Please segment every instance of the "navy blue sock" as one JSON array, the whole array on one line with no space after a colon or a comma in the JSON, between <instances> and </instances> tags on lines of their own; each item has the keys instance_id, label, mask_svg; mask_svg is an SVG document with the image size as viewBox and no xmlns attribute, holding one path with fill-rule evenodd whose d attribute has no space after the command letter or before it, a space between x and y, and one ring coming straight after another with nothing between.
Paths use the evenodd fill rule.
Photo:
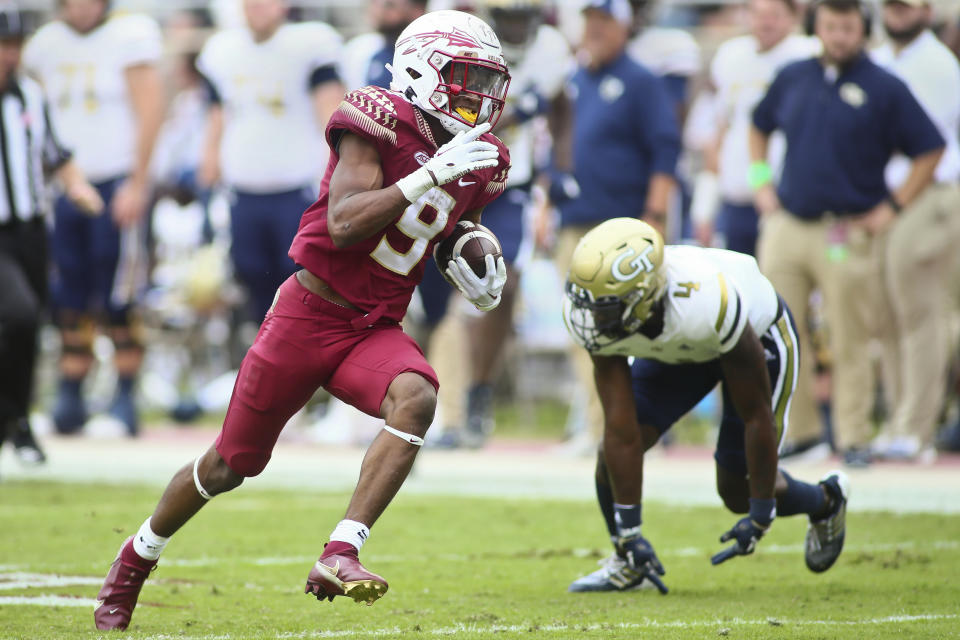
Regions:
<instances>
[{"instance_id":1,"label":"navy blue sock","mask_svg":"<svg viewBox=\"0 0 960 640\"><path fill-rule=\"evenodd\" d=\"M595 485L598 502L612 541L618 538L615 519L614 500L612 489L609 484L602 483L595 478Z\"/></svg>"},{"instance_id":2,"label":"navy blue sock","mask_svg":"<svg viewBox=\"0 0 960 640\"><path fill-rule=\"evenodd\" d=\"M820 514L826 509L827 505L823 489L819 484L813 484L797 481L780 468L780 472L787 481L787 490L777 496L777 516L788 516L802 513L812 515Z\"/></svg>"},{"instance_id":3,"label":"navy blue sock","mask_svg":"<svg viewBox=\"0 0 960 640\"><path fill-rule=\"evenodd\" d=\"M59 384L60 390L62 394L79 397L81 394L81 386L83 382L83 378L75 378L60 377Z\"/></svg>"},{"instance_id":4,"label":"navy blue sock","mask_svg":"<svg viewBox=\"0 0 960 640\"><path fill-rule=\"evenodd\" d=\"M136 381L135 376L120 376L117 381L117 390L119 394L127 396L131 395Z\"/></svg>"}]
</instances>

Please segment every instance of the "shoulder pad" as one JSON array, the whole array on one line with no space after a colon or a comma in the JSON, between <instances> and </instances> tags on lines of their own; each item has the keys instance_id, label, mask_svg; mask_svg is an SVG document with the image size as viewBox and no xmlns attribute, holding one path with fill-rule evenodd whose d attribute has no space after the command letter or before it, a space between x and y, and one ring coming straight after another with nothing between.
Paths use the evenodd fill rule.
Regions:
<instances>
[{"instance_id":1,"label":"shoulder pad","mask_svg":"<svg viewBox=\"0 0 960 640\"><path fill-rule=\"evenodd\" d=\"M505 190L510 166L508 165L497 171L487 184L485 190L490 193L499 193Z\"/></svg>"},{"instance_id":2,"label":"shoulder pad","mask_svg":"<svg viewBox=\"0 0 960 640\"><path fill-rule=\"evenodd\" d=\"M509 150L497 136L488 133L480 138L489 142L493 142L497 147L500 152L500 157L498 166L493 169L493 175L485 187L485 191L489 193L498 194L505 190L510 167L509 154Z\"/></svg>"},{"instance_id":3,"label":"shoulder pad","mask_svg":"<svg viewBox=\"0 0 960 640\"><path fill-rule=\"evenodd\" d=\"M398 115L397 106L394 102L391 95L384 90L374 86L368 86L348 93L338 108L346 118L371 135L395 145L397 141L396 129L398 122Z\"/></svg>"}]
</instances>

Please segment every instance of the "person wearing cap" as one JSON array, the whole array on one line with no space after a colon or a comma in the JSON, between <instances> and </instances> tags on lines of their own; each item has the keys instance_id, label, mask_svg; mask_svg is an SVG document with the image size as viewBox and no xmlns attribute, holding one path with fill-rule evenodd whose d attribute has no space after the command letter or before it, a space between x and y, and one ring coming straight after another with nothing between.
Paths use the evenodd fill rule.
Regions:
<instances>
[{"instance_id":1,"label":"person wearing cap","mask_svg":"<svg viewBox=\"0 0 960 640\"><path fill-rule=\"evenodd\" d=\"M108 0L58 0L59 18L40 27L23 49L24 68L41 82L51 99L51 115L68 146L75 151L77 163L108 204L110 214L92 218L64 197L55 203L52 251L56 275L51 287L55 321L61 333L60 378L53 413L54 425L59 433L79 433L89 416L82 386L94 362L93 344L96 327L100 326L113 342L117 384L108 411L133 436L138 433L139 417L134 391L144 352L137 307L147 276L146 213L150 195L149 164L166 105L158 65L162 52L162 34L155 20L143 14L111 14Z\"/></svg>"},{"instance_id":2,"label":"person wearing cap","mask_svg":"<svg viewBox=\"0 0 960 640\"><path fill-rule=\"evenodd\" d=\"M573 113L569 149L560 144L554 145L554 162L549 190L550 199L561 215L555 250L555 261L562 277L566 278L574 248L582 236L593 227L609 218L623 216L642 218L660 231L664 231L668 205L675 191L675 172L680 149L680 136L672 102L662 80L628 55L628 43L635 23L629 0L590 0L582 10L584 20L582 38L578 53L579 64L567 86ZM594 389L591 361L581 349L571 349L571 360L582 388L588 394L586 430L596 442L602 427L602 411Z\"/></svg>"},{"instance_id":3,"label":"person wearing cap","mask_svg":"<svg viewBox=\"0 0 960 640\"><path fill-rule=\"evenodd\" d=\"M779 72L753 112L748 177L761 219L758 253L761 268L797 315L802 352L810 353L808 302L815 287L821 291L833 359L832 420L835 442L848 466L868 466L874 386L867 343L884 308L880 294L881 253L887 231L903 209L908 208L931 181L944 147L943 137L903 82L871 61L864 51L871 19L867 9L856 0L820 0L815 6L814 29L822 44L822 55L788 65ZM787 143L781 179L775 189L767 162L770 136L782 130ZM900 188L890 190L884 180L885 165L897 151L911 158L908 176ZM798 387L808 394L795 396L793 402L813 402L810 374L802 372Z\"/></svg>"},{"instance_id":4,"label":"person wearing cap","mask_svg":"<svg viewBox=\"0 0 960 640\"><path fill-rule=\"evenodd\" d=\"M874 444L874 453L883 458L932 460L935 428L944 399L949 358L949 328L942 295L951 285L951 270L960 238L960 148L960 65L954 55L930 30L932 10L928 0L887 0L883 6L883 25L889 40L872 54L874 61L904 81L946 141L945 150L935 171L934 180L895 220L886 239L884 258L885 311L878 316L889 321L882 325L884 394L892 414ZM886 173L888 187L894 191L903 185L909 170L908 159L898 156L891 160Z\"/></svg>"},{"instance_id":5,"label":"person wearing cap","mask_svg":"<svg viewBox=\"0 0 960 640\"><path fill-rule=\"evenodd\" d=\"M0 313L0 393L0 445L8 435L21 461L30 465L45 462L45 455L33 436L28 419L37 353L37 339L41 312L47 298L47 232L45 220L48 209L43 183L46 172L55 172L67 198L89 214L99 213L103 206L100 196L86 181L52 127L48 106L39 84L18 72L25 31L21 15L12 3L1 3L0 8L0 142L3 152L0 156Z\"/></svg>"}]
</instances>

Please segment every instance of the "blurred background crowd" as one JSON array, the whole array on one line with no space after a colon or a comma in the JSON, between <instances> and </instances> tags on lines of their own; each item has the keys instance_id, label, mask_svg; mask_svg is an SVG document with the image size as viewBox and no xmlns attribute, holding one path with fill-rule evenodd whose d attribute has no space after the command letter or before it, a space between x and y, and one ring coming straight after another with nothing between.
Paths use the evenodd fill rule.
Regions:
<instances>
[{"instance_id":1,"label":"blurred background crowd","mask_svg":"<svg viewBox=\"0 0 960 640\"><path fill-rule=\"evenodd\" d=\"M939 450L960 450L960 194L960 63L960 4L930 0L889 0L879 4L824 0L861 14L863 33L847 37L848 52L826 51L842 107L856 109L873 95L848 74L863 54L902 79L947 143L931 179L910 185L910 163L898 153L883 158L892 219L871 228L846 223L863 214L839 195L811 212L797 210L796 183L770 193L791 170L791 150L782 135L769 130L763 163L750 155L755 109L781 68L824 51L809 19L811 7L789 0L229 0L26 0L0 3L0 60L4 179L0 189L0 389L0 426L24 463L42 463L45 436L134 436L155 424L215 422L223 415L239 364L280 284L296 267L286 255L303 210L313 202L329 154L321 131L344 92L370 84L389 85L394 42L404 26L427 10L450 8L479 13L498 32L512 76L507 109L495 131L512 151L509 188L483 218L503 243L512 279L496 312L480 317L430 267L405 323L441 376L440 407L427 444L448 448L485 446L500 420L520 424L542 421L570 455L592 455L602 427L588 356L572 348L560 317L566 266L577 240L596 223L615 216L642 216L663 230L670 243L697 243L752 254L793 310L803 331L804 374L794 400L784 455L838 455L851 467L891 459L931 463ZM364 443L380 424L321 393L287 427L303 438L326 443ZM870 142L903 123L845 121L828 101L816 108L831 141L806 161L827 168L873 150ZM818 262L858 269L857 296L836 285L836 272ZM921 162L907 124L891 148ZM716 423L718 398L711 396L695 411L703 424ZM870 235L869 261L859 259L862 233ZM37 147L37 169L16 154Z\"/></svg>"}]
</instances>

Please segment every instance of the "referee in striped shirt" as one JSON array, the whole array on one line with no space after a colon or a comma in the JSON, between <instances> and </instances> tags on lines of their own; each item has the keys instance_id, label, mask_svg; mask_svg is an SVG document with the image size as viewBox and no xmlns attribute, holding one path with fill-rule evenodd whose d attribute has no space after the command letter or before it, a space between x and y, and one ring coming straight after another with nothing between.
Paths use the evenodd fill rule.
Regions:
<instances>
[{"instance_id":1,"label":"referee in striped shirt","mask_svg":"<svg viewBox=\"0 0 960 640\"><path fill-rule=\"evenodd\" d=\"M46 458L32 435L27 416L31 398L37 349L37 336L42 308L46 301L48 272L46 214L49 207L45 193L45 178L54 174L69 197L79 206L94 216L102 211L104 202L71 160L71 155L59 142L50 121L47 105L39 85L18 72L25 33L21 15L13 3L0 1L0 284L0 436L0 445L8 435L22 462L40 464Z\"/></svg>"}]
</instances>

